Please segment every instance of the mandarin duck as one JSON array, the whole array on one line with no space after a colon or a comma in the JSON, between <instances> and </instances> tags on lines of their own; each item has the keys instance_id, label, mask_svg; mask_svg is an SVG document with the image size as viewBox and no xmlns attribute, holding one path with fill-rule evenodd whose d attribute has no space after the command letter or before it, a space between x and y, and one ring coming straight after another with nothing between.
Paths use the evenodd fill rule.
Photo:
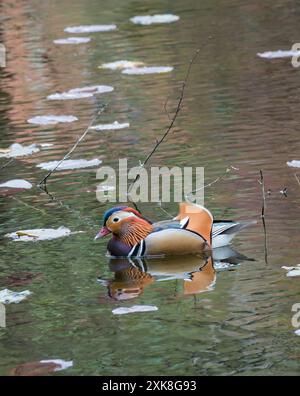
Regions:
<instances>
[{"instance_id":1,"label":"mandarin duck","mask_svg":"<svg viewBox=\"0 0 300 396\"><path fill-rule=\"evenodd\" d=\"M254 222L214 221L212 215L209 210L199 205L184 202L180 204L180 210L178 215L173 219L153 223L147 219L138 211L130 207L123 206L119 206L112 208L105 212L103 219L103 226L94 239L102 238L109 234L113 234L107 246L109 255L117 257L171 256L197 254L219 247L228 245L237 233L242 229Z\"/></svg>"}]
</instances>

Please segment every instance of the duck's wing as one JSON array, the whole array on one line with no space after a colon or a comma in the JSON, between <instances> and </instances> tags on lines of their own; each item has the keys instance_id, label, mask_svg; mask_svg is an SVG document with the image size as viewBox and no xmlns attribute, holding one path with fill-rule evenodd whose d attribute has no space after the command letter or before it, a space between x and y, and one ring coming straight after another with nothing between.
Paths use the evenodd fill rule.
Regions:
<instances>
[{"instance_id":1,"label":"duck's wing","mask_svg":"<svg viewBox=\"0 0 300 396\"><path fill-rule=\"evenodd\" d=\"M216 220L213 224L212 231L212 248L218 248L224 246L229 245L231 241L235 236L238 233L243 229L251 225L256 224L256 221L245 221L237 222L220 220Z\"/></svg>"},{"instance_id":2,"label":"duck's wing","mask_svg":"<svg viewBox=\"0 0 300 396\"><path fill-rule=\"evenodd\" d=\"M202 206L188 203L180 203L180 214L174 219L160 222L152 224L153 230L147 237L132 248L127 257L155 256L170 255L182 255L199 253L206 249L211 247L211 235L213 218L210 212Z\"/></svg>"},{"instance_id":3,"label":"duck's wing","mask_svg":"<svg viewBox=\"0 0 300 396\"><path fill-rule=\"evenodd\" d=\"M186 229L174 228L168 228L150 233L145 239L141 241L132 248L127 257L141 257L145 256L149 257L173 256L201 253L208 247L207 242L201 235Z\"/></svg>"}]
</instances>

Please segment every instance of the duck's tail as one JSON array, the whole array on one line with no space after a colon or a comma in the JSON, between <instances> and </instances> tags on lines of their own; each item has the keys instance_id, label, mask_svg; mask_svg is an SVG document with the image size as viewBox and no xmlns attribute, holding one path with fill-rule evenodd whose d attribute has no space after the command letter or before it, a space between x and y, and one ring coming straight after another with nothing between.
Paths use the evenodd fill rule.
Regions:
<instances>
[{"instance_id":1,"label":"duck's tail","mask_svg":"<svg viewBox=\"0 0 300 396\"><path fill-rule=\"evenodd\" d=\"M191 231L201 235L205 240L210 248L212 245L212 233L213 217L209 210L200 205L184 202L180 204L179 209L179 213L175 219L181 221L186 222L186 226L184 228Z\"/></svg>"}]
</instances>

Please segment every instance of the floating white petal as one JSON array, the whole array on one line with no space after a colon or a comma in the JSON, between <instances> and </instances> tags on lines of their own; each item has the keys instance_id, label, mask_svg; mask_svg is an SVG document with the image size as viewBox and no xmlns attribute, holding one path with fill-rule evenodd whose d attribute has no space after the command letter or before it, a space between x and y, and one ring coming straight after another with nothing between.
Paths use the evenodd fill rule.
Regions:
<instances>
[{"instance_id":1,"label":"floating white petal","mask_svg":"<svg viewBox=\"0 0 300 396\"><path fill-rule=\"evenodd\" d=\"M47 97L48 100L68 100L75 99L88 98L93 96L97 94L100 94L113 91L115 89L111 86L103 85L96 85L94 86L90 86L79 88L72 89L66 92L53 94L48 96Z\"/></svg>"},{"instance_id":2,"label":"floating white petal","mask_svg":"<svg viewBox=\"0 0 300 396\"><path fill-rule=\"evenodd\" d=\"M131 313L142 312L146 312L157 311L158 309L159 308L155 306L141 305L134 305L136 306L128 307L129 308L123 307L117 308L113 310L112 311L113 314L117 315L121 315Z\"/></svg>"},{"instance_id":3,"label":"floating white petal","mask_svg":"<svg viewBox=\"0 0 300 396\"><path fill-rule=\"evenodd\" d=\"M73 122L78 120L78 118L74 116L66 115L57 116L53 115L49 115L45 116L39 116L33 117L27 120L28 123L40 125L54 125L58 123L68 123Z\"/></svg>"},{"instance_id":4,"label":"floating white petal","mask_svg":"<svg viewBox=\"0 0 300 396\"><path fill-rule=\"evenodd\" d=\"M176 15L170 14L158 14L154 15L150 15L136 16L132 18L130 18L130 21L136 24L145 25L149 25L159 23L169 23L177 21L181 18L180 17Z\"/></svg>"},{"instance_id":5,"label":"floating white petal","mask_svg":"<svg viewBox=\"0 0 300 396\"><path fill-rule=\"evenodd\" d=\"M73 361L65 361L61 359L51 359L47 360L41 360L40 363L45 364L46 364L52 363L57 365L60 367L55 368L54 371L60 371L69 368L73 366Z\"/></svg>"},{"instance_id":6,"label":"floating white petal","mask_svg":"<svg viewBox=\"0 0 300 396\"><path fill-rule=\"evenodd\" d=\"M40 148L35 144L33 144L29 146L22 146L21 144L15 143L14 143L7 149L0 149L0 158L12 158L25 156L30 155L34 153L40 152Z\"/></svg>"},{"instance_id":7,"label":"floating white petal","mask_svg":"<svg viewBox=\"0 0 300 396\"><path fill-rule=\"evenodd\" d=\"M42 148L48 148L53 146L55 144L51 143L42 143L38 145Z\"/></svg>"},{"instance_id":8,"label":"floating white petal","mask_svg":"<svg viewBox=\"0 0 300 396\"><path fill-rule=\"evenodd\" d=\"M128 123L120 123L116 121L114 123L110 124L100 124L90 127L90 129L97 130L97 131L102 130L117 130L127 128L131 125Z\"/></svg>"},{"instance_id":9,"label":"floating white petal","mask_svg":"<svg viewBox=\"0 0 300 396\"><path fill-rule=\"evenodd\" d=\"M122 72L123 74L134 75L142 75L148 74L165 73L170 72L174 69L173 67L165 66L154 66L152 67L136 67L124 69Z\"/></svg>"},{"instance_id":10,"label":"floating white petal","mask_svg":"<svg viewBox=\"0 0 300 396\"><path fill-rule=\"evenodd\" d=\"M5 235L5 237L11 238L15 241L21 241L25 242L32 241L39 241L50 240L68 236L72 234L71 230L65 227L62 226L57 229L37 229L25 230L21 230L11 233Z\"/></svg>"},{"instance_id":11,"label":"floating white petal","mask_svg":"<svg viewBox=\"0 0 300 396\"><path fill-rule=\"evenodd\" d=\"M139 67L144 65L144 63L142 62L135 61L119 60L121 61L117 61L109 63L105 63L98 67L101 68L115 70L119 70L128 68Z\"/></svg>"},{"instance_id":12,"label":"floating white petal","mask_svg":"<svg viewBox=\"0 0 300 396\"><path fill-rule=\"evenodd\" d=\"M101 32L105 32L114 30L118 27L117 26L113 24L108 24L110 25L89 25L73 26L65 28L64 31L68 33L76 33L74 34L83 33Z\"/></svg>"},{"instance_id":13,"label":"floating white petal","mask_svg":"<svg viewBox=\"0 0 300 396\"><path fill-rule=\"evenodd\" d=\"M14 179L1 184L0 183L0 188L9 188L26 189L30 189L32 188L32 184L25 180L21 179Z\"/></svg>"},{"instance_id":14,"label":"floating white petal","mask_svg":"<svg viewBox=\"0 0 300 396\"><path fill-rule=\"evenodd\" d=\"M95 94L99 94L113 91L115 89L111 86L103 85L95 85L93 86L88 86L80 88L71 89L71 90L67 92L72 93L90 93L94 95Z\"/></svg>"},{"instance_id":15,"label":"floating white petal","mask_svg":"<svg viewBox=\"0 0 300 396\"><path fill-rule=\"evenodd\" d=\"M14 292L8 289L3 289L5 290L0 291L0 303L7 304L14 303L18 303L22 301L28 296L32 293L28 290L27 290L20 292Z\"/></svg>"},{"instance_id":16,"label":"floating white petal","mask_svg":"<svg viewBox=\"0 0 300 396\"><path fill-rule=\"evenodd\" d=\"M85 168L94 167L100 165L102 161L98 159L88 160L82 159L78 159L76 160L66 160L61 163L58 167L57 166L60 162L61 161L53 161L42 163L37 165L37 167L48 171L51 171L55 169L60 170L68 170Z\"/></svg>"},{"instance_id":17,"label":"floating white petal","mask_svg":"<svg viewBox=\"0 0 300 396\"><path fill-rule=\"evenodd\" d=\"M294 160L290 162L287 162L287 165L290 167L295 167L300 168L300 160Z\"/></svg>"},{"instance_id":18,"label":"floating white petal","mask_svg":"<svg viewBox=\"0 0 300 396\"><path fill-rule=\"evenodd\" d=\"M300 56L300 51L284 50L279 50L277 51L269 51L261 53L257 53L257 56L262 57L260 58L271 59L282 58L296 56Z\"/></svg>"},{"instance_id":19,"label":"floating white petal","mask_svg":"<svg viewBox=\"0 0 300 396\"><path fill-rule=\"evenodd\" d=\"M90 42L91 38L89 37L71 37L67 38L54 40L54 43L57 44L62 44L60 45L69 44L81 44Z\"/></svg>"},{"instance_id":20,"label":"floating white petal","mask_svg":"<svg viewBox=\"0 0 300 396\"><path fill-rule=\"evenodd\" d=\"M288 277L293 277L300 276L300 264L297 265L293 267L289 267L285 266L281 267L286 270L287 271L288 271L286 275Z\"/></svg>"},{"instance_id":21,"label":"floating white petal","mask_svg":"<svg viewBox=\"0 0 300 396\"><path fill-rule=\"evenodd\" d=\"M91 93L87 93L81 92L83 93L78 93L62 92L64 93L59 93L48 95L47 98L49 100L70 100L86 98L93 97L93 94Z\"/></svg>"}]
</instances>

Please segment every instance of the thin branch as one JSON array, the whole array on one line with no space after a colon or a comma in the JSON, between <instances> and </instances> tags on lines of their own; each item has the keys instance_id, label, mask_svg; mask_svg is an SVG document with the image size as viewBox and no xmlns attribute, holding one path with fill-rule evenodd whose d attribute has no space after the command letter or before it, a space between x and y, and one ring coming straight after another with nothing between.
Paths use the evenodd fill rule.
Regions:
<instances>
[{"instance_id":1,"label":"thin branch","mask_svg":"<svg viewBox=\"0 0 300 396\"><path fill-rule=\"evenodd\" d=\"M28 204L22 200L14 196L11 196L10 198L27 207L34 210L39 212L43 214L44 215L47 213L44 210L40 209Z\"/></svg>"},{"instance_id":2,"label":"thin branch","mask_svg":"<svg viewBox=\"0 0 300 396\"><path fill-rule=\"evenodd\" d=\"M268 257L267 238L267 232L265 220L265 214L266 202L265 187L264 178L262 170L260 170L260 180L258 181L261 186L263 199L262 205L261 216L263 225L264 235L264 243L265 259L265 263L268 264Z\"/></svg>"},{"instance_id":3,"label":"thin branch","mask_svg":"<svg viewBox=\"0 0 300 396\"><path fill-rule=\"evenodd\" d=\"M233 167L235 166L230 165L226 170L224 174L220 176L219 175L216 179L209 183L199 188L192 191L185 195L185 197L186 201L190 202L189 197L190 195L202 190L208 187L210 187L218 182L223 179L224 179L227 174L233 170L238 170L240 169Z\"/></svg>"},{"instance_id":4,"label":"thin branch","mask_svg":"<svg viewBox=\"0 0 300 396\"><path fill-rule=\"evenodd\" d=\"M87 127L84 131L82 135L77 139L75 143L72 147L67 153L58 163L55 167L55 168L50 171L38 184L39 187L44 184L44 188L47 193L46 185L47 181L47 180L51 175L52 173L56 171L63 162L68 159L78 146L84 139L90 130L91 127L99 115L102 114L108 105L109 104L104 104L101 108L92 119L89 123Z\"/></svg>"},{"instance_id":5,"label":"thin branch","mask_svg":"<svg viewBox=\"0 0 300 396\"><path fill-rule=\"evenodd\" d=\"M11 158L9 161L2 166L0 167L0 171L4 169L8 166L13 162L14 162L15 158Z\"/></svg>"},{"instance_id":6,"label":"thin branch","mask_svg":"<svg viewBox=\"0 0 300 396\"><path fill-rule=\"evenodd\" d=\"M184 80L182 84L180 95L176 109L174 114L170 121L170 123L165 132L159 140L157 140L154 146L147 156L145 160L141 163L140 162L140 167L144 167L166 138L173 127L181 108L182 103L184 98L185 90L190 74L193 65L195 61L203 47L207 44L208 40L207 40L201 47L197 49L189 63L188 69ZM128 194L129 195L131 190L135 183L139 180L140 176L138 173L136 177L133 181L129 187ZM207 38L211 40L211 35Z\"/></svg>"},{"instance_id":7,"label":"thin branch","mask_svg":"<svg viewBox=\"0 0 300 396\"><path fill-rule=\"evenodd\" d=\"M261 169L260 171L260 178L259 182L261 186L262 190L263 201L262 206L261 217L264 218L265 214L266 202L265 187L263 173Z\"/></svg>"},{"instance_id":8,"label":"thin branch","mask_svg":"<svg viewBox=\"0 0 300 396\"><path fill-rule=\"evenodd\" d=\"M300 186L300 181L297 175L298 174L294 174L295 177L299 186Z\"/></svg>"}]
</instances>

